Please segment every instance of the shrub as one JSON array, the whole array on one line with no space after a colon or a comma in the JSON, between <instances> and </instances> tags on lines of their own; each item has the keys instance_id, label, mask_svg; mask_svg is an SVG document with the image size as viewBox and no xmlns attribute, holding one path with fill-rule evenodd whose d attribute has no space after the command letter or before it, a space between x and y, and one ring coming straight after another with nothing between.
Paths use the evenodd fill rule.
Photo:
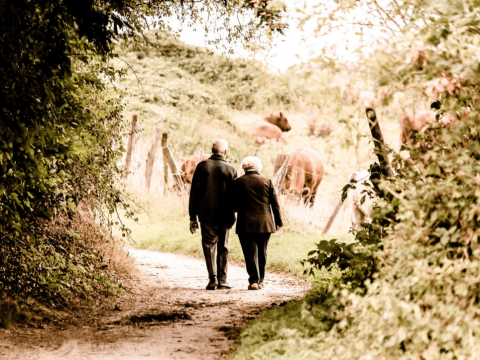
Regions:
<instances>
[{"instance_id":1,"label":"shrub","mask_svg":"<svg viewBox=\"0 0 480 360\"><path fill-rule=\"evenodd\" d=\"M22 322L29 319L30 315L26 312L22 311L18 303L8 298L0 299L0 327L7 328L17 323Z\"/></svg>"},{"instance_id":2,"label":"shrub","mask_svg":"<svg viewBox=\"0 0 480 360\"><path fill-rule=\"evenodd\" d=\"M307 123L309 131L309 135L312 136L316 137L325 138L329 136L334 130L334 128L332 124L326 121L323 121L319 122L316 116L311 116L307 121Z\"/></svg>"}]
</instances>

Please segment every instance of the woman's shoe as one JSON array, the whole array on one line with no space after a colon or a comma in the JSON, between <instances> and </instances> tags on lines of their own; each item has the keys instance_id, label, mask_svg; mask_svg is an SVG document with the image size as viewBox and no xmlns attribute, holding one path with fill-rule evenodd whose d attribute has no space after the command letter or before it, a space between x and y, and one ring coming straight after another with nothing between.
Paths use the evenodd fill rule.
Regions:
<instances>
[{"instance_id":1,"label":"woman's shoe","mask_svg":"<svg viewBox=\"0 0 480 360\"><path fill-rule=\"evenodd\" d=\"M257 283L253 283L248 286L248 290L258 290L260 289L258 284Z\"/></svg>"},{"instance_id":2,"label":"woman's shoe","mask_svg":"<svg viewBox=\"0 0 480 360\"><path fill-rule=\"evenodd\" d=\"M263 284L265 283L261 282L258 284L259 289L263 289L265 285Z\"/></svg>"}]
</instances>

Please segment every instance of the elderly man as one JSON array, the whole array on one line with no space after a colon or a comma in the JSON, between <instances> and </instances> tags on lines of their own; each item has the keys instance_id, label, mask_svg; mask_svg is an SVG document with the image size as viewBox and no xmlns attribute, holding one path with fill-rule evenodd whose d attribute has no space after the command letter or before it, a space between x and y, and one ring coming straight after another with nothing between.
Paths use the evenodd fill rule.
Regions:
<instances>
[{"instance_id":1,"label":"elderly man","mask_svg":"<svg viewBox=\"0 0 480 360\"><path fill-rule=\"evenodd\" d=\"M202 245L210 281L207 286L206 290L225 289L232 288L227 282L228 252L228 243L229 229L235 224L235 216L232 204L232 195L234 180L237 176L237 170L226 161L228 145L227 141L219 139L214 142L212 149L212 156L198 164L193 176L189 202L190 230L193 235L198 228L197 216L200 224L202 239Z\"/></svg>"},{"instance_id":2,"label":"elderly man","mask_svg":"<svg viewBox=\"0 0 480 360\"><path fill-rule=\"evenodd\" d=\"M249 290L258 290L264 288L264 281L267 256L267 247L271 234L283 226L279 205L274 187L271 180L259 174L262 168L261 160L256 157L249 156L244 159L241 164L245 174L234 181L234 208L237 213L237 217L236 233L238 234L242 249L245 257L246 267L249 277Z\"/></svg>"}]
</instances>

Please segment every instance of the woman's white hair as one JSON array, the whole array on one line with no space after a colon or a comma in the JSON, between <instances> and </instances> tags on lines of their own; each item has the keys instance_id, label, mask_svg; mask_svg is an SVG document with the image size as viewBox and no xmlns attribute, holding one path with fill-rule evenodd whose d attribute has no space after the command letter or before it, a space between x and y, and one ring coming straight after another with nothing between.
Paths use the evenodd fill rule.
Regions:
<instances>
[{"instance_id":1,"label":"woman's white hair","mask_svg":"<svg viewBox=\"0 0 480 360\"><path fill-rule=\"evenodd\" d=\"M252 156L247 156L249 157L244 158L241 164L242 169L246 172L246 171L251 170L255 170L259 172L262 170L263 166L261 161L258 157Z\"/></svg>"}]
</instances>

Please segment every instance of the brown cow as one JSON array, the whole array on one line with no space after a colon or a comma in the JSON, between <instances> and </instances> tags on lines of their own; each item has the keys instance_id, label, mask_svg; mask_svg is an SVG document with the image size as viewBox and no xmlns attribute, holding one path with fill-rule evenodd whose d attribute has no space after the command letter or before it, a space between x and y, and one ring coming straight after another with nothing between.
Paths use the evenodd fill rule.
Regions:
<instances>
[{"instance_id":1,"label":"brown cow","mask_svg":"<svg viewBox=\"0 0 480 360\"><path fill-rule=\"evenodd\" d=\"M190 192L192 181L193 175L196 168L197 164L198 155L195 154L186 159L183 163L181 167L181 176L187 192L188 195ZM204 154L202 156L202 160L207 160L210 156L211 155Z\"/></svg>"},{"instance_id":2,"label":"brown cow","mask_svg":"<svg viewBox=\"0 0 480 360\"><path fill-rule=\"evenodd\" d=\"M268 122L262 120L254 123L252 125L247 131L247 134L255 138L255 141L260 144L265 142L265 140L270 139L277 140L277 141L281 140L285 141L282 135L283 135L282 130L278 127Z\"/></svg>"},{"instance_id":3,"label":"brown cow","mask_svg":"<svg viewBox=\"0 0 480 360\"><path fill-rule=\"evenodd\" d=\"M414 140L414 133L420 131L425 132L429 128L430 124L436 121L435 112L430 110L419 111L414 113L410 110L405 110L402 114L400 118L400 147L404 144L412 145ZM444 127L449 125L457 121L454 117L447 113L444 113L438 121L441 126Z\"/></svg>"},{"instance_id":4,"label":"brown cow","mask_svg":"<svg viewBox=\"0 0 480 360\"><path fill-rule=\"evenodd\" d=\"M312 207L314 204L316 193L324 175L324 167L319 153L311 148L301 147L292 152L289 163L285 179L282 188L282 193L295 197L299 200L303 198L305 203Z\"/></svg>"},{"instance_id":5,"label":"brown cow","mask_svg":"<svg viewBox=\"0 0 480 360\"><path fill-rule=\"evenodd\" d=\"M277 112L279 113L272 113L268 116L264 117L263 121L269 122L270 123L278 127L283 131L281 132L287 132L291 130L291 127L287 119L282 111Z\"/></svg>"},{"instance_id":6,"label":"brown cow","mask_svg":"<svg viewBox=\"0 0 480 360\"><path fill-rule=\"evenodd\" d=\"M251 126L247 131L247 134L255 138L257 143L264 143L267 139L282 140L286 142L282 136L282 132L286 132L291 130L291 127L287 119L282 111L277 112L279 113L273 113L265 117L261 120L254 122Z\"/></svg>"}]
</instances>

